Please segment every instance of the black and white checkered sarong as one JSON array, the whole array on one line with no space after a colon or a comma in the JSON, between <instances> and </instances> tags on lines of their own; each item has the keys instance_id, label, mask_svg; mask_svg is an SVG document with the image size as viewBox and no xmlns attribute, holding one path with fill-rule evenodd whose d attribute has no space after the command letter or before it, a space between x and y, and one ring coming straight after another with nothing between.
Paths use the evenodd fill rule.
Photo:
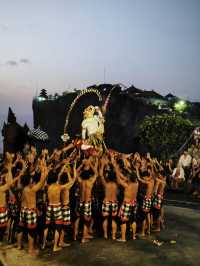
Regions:
<instances>
[{"instance_id":1,"label":"black and white checkered sarong","mask_svg":"<svg viewBox=\"0 0 200 266\"><path fill-rule=\"evenodd\" d=\"M67 225L70 224L71 221L70 216L70 209L69 205L65 205L63 206L62 207L62 211L63 221L63 225Z\"/></svg>"},{"instance_id":2,"label":"black and white checkered sarong","mask_svg":"<svg viewBox=\"0 0 200 266\"><path fill-rule=\"evenodd\" d=\"M23 227L25 227L29 229L33 229L36 228L37 224L37 209L35 208L31 208L23 207L20 212L20 220L19 225Z\"/></svg>"},{"instance_id":3,"label":"black and white checkered sarong","mask_svg":"<svg viewBox=\"0 0 200 266\"><path fill-rule=\"evenodd\" d=\"M131 219L133 221L137 220L136 219L137 211L137 204L136 200L131 200L133 201L124 201L121 206L120 208L119 215L120 219L123 221L129 221Z\"/></svg>"},{"instance_id":4,"label":"black and white checkered sarong","mask_svg":"<svg viewBox=\"0 0 200 266\"><path fill-rule=\"evenodd\" d=\"M47 207L46 214L46 224L54 223L57 224L62 224L63 222L63 217L62 213L61 204L51 205L50 203Z\"/></svg>"},{"instance_id":5,"label":"black and white checkered sarong","mask_svg":"<svg viewBox=\"0 0 200 266\"><path fill-rule=\"evenodd\" d=\"M7 226L8 218L8 212L6 207L0 207L0 229L2 227L6 227Z\"/></svg>"},{"instance_id":6,"label":"black and white checkered sarong","mask_svg":"<svg viewBox=\"0 0 200 266\"><path fill-rule=\"evenodd\" d=\"M102 215L104 216L108 216L110 215L115 216L117 215L118 207L118 202L114 201L104 201L102 205Z\"/></svg>"}]
</instances>

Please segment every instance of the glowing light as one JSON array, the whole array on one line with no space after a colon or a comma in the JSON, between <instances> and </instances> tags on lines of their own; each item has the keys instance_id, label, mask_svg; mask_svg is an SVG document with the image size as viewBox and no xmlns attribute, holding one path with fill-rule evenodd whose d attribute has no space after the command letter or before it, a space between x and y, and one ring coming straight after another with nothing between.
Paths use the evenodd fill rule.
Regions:
<instances>
[{"instance_id":1,"label":"glowing light","mask_svg":"<svg viewBox=\"0 0 200 266\"><path fill-rule=\"evenodd\" d=\"M186 109L187 105L185 101L181 100L179 101L176 103L175 103L174 107L176 111L181 112L182 112Z\"/></svg>"},{"instance_id":2,"label":"glowing light","mask_svg":"<svg viewBox=\"0 0 200 266\"><path fill-rule=\"evenodd\" d=\"M38 95L37 99L39 102L47 100L46 99L46 98L39 96Z\"/></svg>"}]
</instances>

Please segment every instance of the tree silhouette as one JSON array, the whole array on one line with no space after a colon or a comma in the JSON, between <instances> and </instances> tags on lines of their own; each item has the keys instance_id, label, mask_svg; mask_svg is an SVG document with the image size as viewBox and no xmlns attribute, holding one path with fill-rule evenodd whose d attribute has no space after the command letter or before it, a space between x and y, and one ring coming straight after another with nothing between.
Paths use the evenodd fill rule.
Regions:
<instances>
[{"instance_id":1,"label":"tree silhouette","mask_svg":"<svg viewBox=\"0 0 200 266\"><path fill-rule=\"evenodd\" d=\"M178 150L183 143L188 139L194 127L190 121L179 116L165 114L161 115L147 116L146 117L140 126L140 139L141 143L146 145L149 151L165 160L167 159Z\"/></svg>"}]
</instances>

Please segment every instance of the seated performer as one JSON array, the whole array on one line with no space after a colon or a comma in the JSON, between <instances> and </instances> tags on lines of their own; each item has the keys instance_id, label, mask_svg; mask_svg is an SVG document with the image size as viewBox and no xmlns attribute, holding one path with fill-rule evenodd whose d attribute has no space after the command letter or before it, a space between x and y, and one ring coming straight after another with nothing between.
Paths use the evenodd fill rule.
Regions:
<instances>
[{"instance_id":1,"label":"seated performer","mask_svg":"<svg viewBox=\"0 0 200 266\"><path fill-rule=\"evenodd\" d=\"M200 142L200 127L199 127L195 128L195 130L193 132L193 137L196 147Z\"/></svg>"},{"instance_id":2,"label":"seated performer","mask_svg":"<svg viewBox=\"0 0 200 266\"><path fill-rule=\"evenodd\" d=\"M174 190L178 189L179 185L184 183L185 181L185 175L183 167L178 163L177 167L174 169L171 177L171 185L172 189L176 189Z\"/></svg>"},{"instance_id":3,"label":"seated performer","mask_svg":"<svg viewBox=\"0 0 200 266\"><path fill-rule=\"evenodd\" d=\"M116 240L117 227L116 218L118 210L118 200L117 202L118 187L116 181L116 176L112 170L107 168L109 167L108 163L109 163L108 159L104 155L101 160L101 165L99 173L102 183L104 187L105 195L102 206L102 215L104 218L103 224L104 238L108 240L108 229L109 225L108 222L108 218L111 217L112 221L112 240Z\"/></svg>"}]
</instances>

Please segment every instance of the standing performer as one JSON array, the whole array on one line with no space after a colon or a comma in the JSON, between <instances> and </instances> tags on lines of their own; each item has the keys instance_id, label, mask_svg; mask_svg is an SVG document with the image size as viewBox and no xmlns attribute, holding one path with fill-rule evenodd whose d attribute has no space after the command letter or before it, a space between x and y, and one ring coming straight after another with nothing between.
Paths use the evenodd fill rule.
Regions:
<instances>
[{"instance_id":1,"label":"standing performer","mask_svg":"<svg viewBox=\"0 0 200 266\"><path fill-rule=\"evenodd\" d=\"M119 215L121 222L121 238L117 240L121 242L126 242L126 233L127 223L129 222L131 225L133 234L132 235L132 239L135 240L136 238L136 228L137 208L137 197L138 187L139 185L137 181L137 177L135 173L134 172L130 173L127 172L127 176L123 175L119 167L113 157L111 157L111 160L115 170L117 178L117 182L124 188L124 196L122 204L119 211Z\"/></svg>"},{"instance_id":2,"label":"standing performer","mask_svg":"<svg viewBox=\"0 0 200 266\"><path fill-rule=\"evenodd\" d=\"M83 113L84 117L84 119L82 122L82 141L83 139L82 149L85 150L96 148L101 150L103 153L103 144L104 124L104 119L99 107L95 107L91 105L85 109Z\"/></svg>"},{"instance_id":3,"label":"standing performer","mask_svg":"<svg viewBox=\"0 0 200 266\"><path fill-rule=\"evenodd\" d=\"M55 252L61 250L64 245L63 241L64 237L63 233L61 240L60 237L63 227L63 212L65 218L65 213L66 209L62 209L62 203L67 203L67 199L66 194L62 199L63 201L61 202L61 196L61 192L66 189L69 190L73 184L74 180L70 178L70 174L68 171L68 182L62 185L61 186L58 182L58 177L59 173L55 170L51 170L48 175L48 185L49 183L48 190L48 204L46 214L46 223L47 227L44 232L44 237L43 242L42 249L44 249L46 245L46 241L48 233L48 228L52 222L55 226L54 240L54 244L53 251ZM62 241L59 243L59 239ZM59 247L59 244L63 245Z\"/></svg>"},{"instance_id":4,"label":"standing performer","mask_svg":"<svg viewBox=\"0 0 200 266\"><path fill-rule=\"evenodd\" d=\"M116 181L116 176L113 170L107 168L109 167L108 163L109 163L108 159L104 156L101 160L101 165L99 173L101 178L102 183L104 187L105 195L102 206L102 215L104 219L103 224L104 238L108 240L108 229L109 225L108 222L108 218L111 217L112 223L112 239L116 241L117 225L116 220L118 209L118 200L117 202L118 187Z\"/></svg>"},{"instance_id":5,"label":"standing performer","mask_svg":"<svg viewBox=\"0 0 200 266\"><path fill-rule=\"evenodd\" d=\"M37 218L36 197L36 193L44 186L48 171L46 166L46 162L41 165L41 174L40 181L37 183L33 182L36 181L33 179L29 173L25 175L23 175L21 179L21 183L24 187L22 194L23 203L21 208L20 215L19 229L18 238L18 249L22 249L22 244L23 232L24 232L26 228L28 232L28 246L29 254L35 256L37 253L34 246L34 241L36 236Z\"/></svg>"},{"instance_id":6,"label":"standing performer","mask_svg":"<svg viewBox=\"0 0 200 266\"><path fill-rule=\"evenodd\" d=\"M4 234L6 230L7 226L8 218L8 213L6 201L6 191L8 191L13 181L12 180L11 164L10 164L7 169L3 170L0 177L0 246L3 241Z\"/></svg>"},{"instance_id":7,"label":"standing performer","mask_svg":"<svg viewBox=\"0 0 200 266\"><path fill-rule=\"evenodd\" d=\"M92 209L91 203L92 197L91 199L92 193L92 189L97 177L98 173L97 172L98 163L97 159L94 166L89 158L88 160L83 160L83 169L79 170L77 174L78 174L78 181L80 185L80 202L79 202L77 207L76 208L77 219L75 223L75 227L74 238L75 239L78 233L78 228L80 216L83 220L84 224L82 241L80 242L84 243L87 242L90 237L89 235L89 231L91 222L92 214L91 207Z\"/></svg>"}]
</instances>

